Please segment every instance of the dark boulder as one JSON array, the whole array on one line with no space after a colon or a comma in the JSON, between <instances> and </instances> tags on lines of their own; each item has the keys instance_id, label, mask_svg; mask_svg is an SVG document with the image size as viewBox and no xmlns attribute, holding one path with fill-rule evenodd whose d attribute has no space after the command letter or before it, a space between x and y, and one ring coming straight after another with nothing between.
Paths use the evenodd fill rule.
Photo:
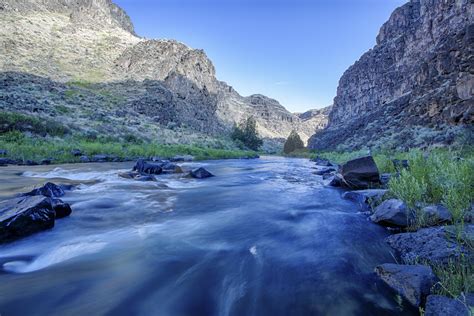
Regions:
<instances>
[{"instance_id":1,"label":"dark boulder","mask_svg":"<svg viewBox=\"0 0 474 316\"><path fill-rule=\"evenodd\" d=\"M164 173L183 173L183 171L181 167L173 163L169 162L165 163L164 163L162 167Z\"/></svg>"},{"instance_id":2,"label":"dark boulder","mask_svg":"<svg viewBox=\"0 0 474 316\"><path fill-rule=\"evenodd\" d=\"M70 152L72 156L78 157L83 156L83 152L79 149L74 149Z\"/></svg>"},{"instance_id":3,"label":"dark boulder","mask_svg":"<svg viewBox=\"0 0 474 316\"><path fill-rule=\"evenodd\" d=\"M379 172L376 164L371 155L349 161L342 165L341 170L341 174L343 179L343 183L348 187L355 190L372 188L380 185L380 181Z\"/></svg>"},{"instance_id":4,"label":"dark boulder","mask_svg":"<svg viewBox=\"0 0 474 316\"><path fill-rule=\"evenodd\" d=\"M382 280L414 306L418 307L423 304L424 300L430 293L431 288L439 281L429 266L419 265L382 264L376 267L375 271Z\"/></svg>"},{"instance_id":5,"label":"dark boulder","mask_svg":"<svg viewBox=\"0 0 474 316\"><path fill-rule=\"evenodd\" d=\"M385 226L394 227L407 227L411 225L414 221L414 215L409 209L403 201L395 199L391 199L385 201L376 208L373 215L369 218L374 222Z\"/></svg>"},{"instance_id":6,"label":"dark boulder","mask_svg":"<svg viewBox=\"0 0 474 316\"><path fill-rule=\"evenodd\" d=\"M326 179L325 184L334 187L342 187L343 185L343 180L341 175L336 173L336 174L331 177L330 177ZM323 177L324 179L324 176Z\"/></svg>"},{"instance_id":7,"label":"dark boulder","mask_svg":"<svg viewBox=\"0 0 474 316\"><path fill-rule=\"evenodd\" d=\"M143 174L136 171L133 171L129 172L119 173L119 177L125 178L126 179L130 179L138 181L144 181L142 182L149 181L156 181L156 179L153 175L147 174Z\"/></svg>"},{"instance_id":8,"label":"dark boulder","mask_svg":"<svg viewBox=\"0 0 474 316\"><path fill-rule=\"evenodd\" d=\"M0 165L4 165L15 164L17 163L17 161L7 158L0 158Z\"/></svg>"},{"instance_id":9,"label":"dark boulder","mask_svg":"<svg viewBox=\"0 0 474 316\"><path fill-rule=\"evenodd\" d=\"M447 208L442 205L438 204L439 205L432 205L422 208L420 213L424 218L427 223L431 225L434 225L442 223L448 223L452 221L452 217L451 213Z\"/></svg>"},{"instance_id":10,"label":"dark boulder","mask_svg":"<svg viewBox=\"0 0 474 316\"><path fill-rule=\"evenodd\" d=\"M43 196L27 196L5 201L0 203L0 243L11 241L30 235L43 230L54 228L55 214L52 204L51 199Z\"/></svg>"},{"instance_id":11,"label":"dark boulder","mask_svg":"<svg viewBox=\"0 0 474 316\"><path fill-rule=\"evenodd\" d=\"M441 227L433 227L421 229L415 232L395 234L387 237L387 243L394 249L404 262L413 262L417 260L434 264L446 264L451 260L465 256L472 257L472 255L466 247L458 243L454 226L445 226ZM472 229L474 225L466 225L464 234L460 235L469 242L472 242Z\"/></svg>"},{"instance_id":12,"label":"dark boulder","mask_svg":"<svg viewBox=\"0 0 474 316\"><path fill-rule=\"evenodd\" d=\"M151 163L147 162L143 159L138 159L133 169L133 171L138 171L136 172L147 174L153 174L158 175L162 173L163 171L163 167L162 169L163 164L159 163Z\"/></svg>"},{"instance_id":13,"label":"dark boulder","mask_svg":"<svg viewBox=\"0 0 474 316\"><path fill-rule=\"evenodd\" d=\"M361 209L365 211L369 210L374 203L378 203L382 201L383 196L387 193L388 190L380 189L370 189L366 190L350 191L343 193L342 198L352 201L358 204Z\"/></svg>"},{"instance_id":14,"label":"dark boulder","mask_svg":"<svg viewBox=\"0 0 474 316\"><path fill-rule=\"evenodd\" d=\"M52 199L51 201L53 209L55 213L55 217L56 219L60 219L68 216L71 215L72 211L72 210L69 204L62 201L63 200L57 199Z\"/></svg>"},{"instance_id":15,"label":"dark boulder","mask_svg":"<svg viewBox=\"0 0 474 316\"><path fill-rule=\"evenodd\" d=\"M60 197L64 196L65 193L63 187L62 187L50 182L48 182L43 186L35 189L27 193L22 194L22 196L35 196L40 195L48 197Z\"/></svg>"},{"instance_id":16,"label":"dark boulder","mask_svg":"<svg viewBox=\"0 0 474 316\"><path fill-rule=\"evenodd\" d=\"M424 316L446 316L448 315L453 316L469 316L470 314L469 310L463 302L458 299L454 299L439 295L428 295L426 302L425 311Z\"/></svg>"},{"instance_id":17,"label":"dark boulder","mask_svg":"<svg viewBox=\"0 0 474 316\"><path fill-rule=\"evenodd\" d=\"M202 179L207 178L215 176L205 169L201 167L201 168L196 169L190 172L191 177L198 179Z\"/></svg>"}]
</instances>

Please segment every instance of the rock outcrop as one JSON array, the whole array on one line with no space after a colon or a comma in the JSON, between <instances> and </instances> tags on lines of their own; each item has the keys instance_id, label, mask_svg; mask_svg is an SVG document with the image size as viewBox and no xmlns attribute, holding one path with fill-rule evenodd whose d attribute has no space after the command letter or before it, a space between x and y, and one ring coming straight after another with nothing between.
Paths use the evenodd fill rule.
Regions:
<instances>
[{"instance_id":1,"label":"rock outcrop","mask_svg":"<svg viewBox=\"0 0 474 316\"><path fill-rule=\"evenodd\" d=\"M383 25L377 38L377 45L365 54L345 72L341 79L329 118L328 127L311 138L310 147L316 149L351 149L367 147L415 147L438 144L451 144L455 142L472 142L472 136L466 138L472 130L474 103L474 76L472 64L472 58L474 50L474 3L470 0L411 0L410 2L395 10L388 21Z\"/></svg>"}]
</instances>

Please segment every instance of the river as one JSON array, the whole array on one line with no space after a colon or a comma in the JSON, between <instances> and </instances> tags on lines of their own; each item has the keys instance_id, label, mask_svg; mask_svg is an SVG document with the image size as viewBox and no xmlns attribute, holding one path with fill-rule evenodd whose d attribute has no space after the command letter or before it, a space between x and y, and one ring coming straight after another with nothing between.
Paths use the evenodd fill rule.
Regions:
<instances>
[{"instance_id":1,"label":"river","mask_svg":"<svg viewBox=\"0 0 474 316\"><path fill-rule=\"evenodd\" d=\"M74 212L70 217L56 221L55 228L0 247L0 312L2 316L21 315L305 315L416 315L417 311L412 309L381 282L372 271L377 264L395 262L384 239L389 234L385 229L368 221L367 216L358 212L356 205L341 198L342 190L323 186L321 177L312 174L314 163L301 159L265 157L257 160L229 160L189 163L183 165L187 168L203 166L217 176L203 180L188 179L177 175L161 175L156 182L138 182L117 177L118 172L131 169L132 163L118 163L23 167L15 166L0 168L0 201L47 181L77 184L76 189L67 193L63 200L71 204Z\"/></svg>"}]
</instances>

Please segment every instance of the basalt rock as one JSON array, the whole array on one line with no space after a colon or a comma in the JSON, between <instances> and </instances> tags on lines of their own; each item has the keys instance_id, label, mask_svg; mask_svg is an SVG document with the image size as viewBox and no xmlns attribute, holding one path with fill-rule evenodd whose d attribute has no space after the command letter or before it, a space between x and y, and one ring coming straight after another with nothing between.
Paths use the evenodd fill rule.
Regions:
<instances>
[{"instance_id":1,"label":"basalt rock","mask_svg":"<svg viewBox=\"0 0 474 316\"><path fill-rule=\"evenodd\" d=\"M60 219L71 215L72 211L72 210L69 204L62 201L63 200L57 199L52 199L51 201L53 209L55 213L55 217L56 219Z\"/></svg>"},{"instance_id":2,"label":"basalt rock","mask_svg":"<svg viewBox=\"0 0 474 316\"><path fill-rule=\"evenodd\" d=\"M449 315L464 316L469 316L470 314L469 309L458 299L454 299L439 295L428 295L426 302L425 311L424 316L445 316Z\"/></svg>"},{"instance_id":3,"label":"basalt rock","mask_svg":"<svg viewBox=\"0 0 474 316\"><path fill-rule=\"evenodd\" d=\"M421 214L424 218L429 224L434 225L442 223L448 223L452 221L452 217L451 213L447 208L442 205L431 205L425 207L421 209Z\"/></svg>"},{"instance_id":4,"label":"basalt rock","mask_svg":"<svg viewBox=\"0 0 474 316\"><path fill-rule=\"evenodd\" d=\"M408 227L415 219L413 214L406 205L403 201L395 199L392 199L384 201L384 202L375 208L374 214L369 218L374 222L385 226L394 227Z\"/></svg>"},{"instance_id":5,"label":"basalt rock","mask_svg":"<svg viewBox=\"0 0 474 316\"><path fill-rule=\"evenodd\" d=\"M473 259L473 255L466 246L460 245L457 241L457 235L454 226L436 227L424 228L414 232L396 234L387 237L388 244L394 249L404 262L408 263L417 261L426 262L433 264L446 264L451 260L460 258L462 256ZM464 231L461 235L461 238L466 239L468 244L474 242L474 225L466 225Z\"/></svg>"},{"instance_id":6,"label":"basalt rock","mask_svg":"<svg viewBox=\"0 0 474 316\"><path fill-rule=\"evenodd\" d=\"M205 169L201 167L201 168L196 169L190 172L191 177L198 179L202 179L212 177L214 177L214 175Z\"/></svg>"},{"instance_id":7,"label":"basalt rock","mask_svg":"<svg viewBox=\"0 0 474 316\"><path fill-rule=\"evenodd\" d=\"M367 189L376 186L380 184L379 172L376 164L371 155L366 157L362 157L357 159L351 160L342 165L340 173L341 173L343 179L343 183L348 187L352 189Z\"/></svg>"},{"instance_id":8,"label":"basalt rock","mask_svg":"<svg viewBox=\"0 0 474 316\"><path fill-rule=\"evenodd\" d=\"M376 204L382 201L383 196L387 193L388 190L382 189L367 189L369 190L350 191L346 192L341 196L345 199L351 200L359 205L360 209L366 211L370 209L372 204Z\"/></svg>"},{"instance_id":9,"label":"basalt rock","mask_svg":"<svg viewBox=\"0 0 474 316\"><path fill-rule=\"evenodd\" d=\"M376 267L375 271L383 281L413 305L417 307L421 305L426 297L430 292L431 288L435 285L438 280L430 266L415 265L383 264Z\"/></svg>"},{"instance_id":10,"label":"basalt rock","mask_svg":"<svg viewBox=\"0 0 474 316\"><path fill-rule=\"evenodd\" d=\"M163 164L159 163L153 163L147 162L143 159L139 159L133 168L133 171L136 171L140 173L147 174L158 175L162 173L163 171Z\"/></svg>"},{"instance_id":11,"label":"basalt rock","mask_svg":"<svg viewBox=\"0 0 474 316\"><path fill-rule=\"evenodd\" d=\"M48 183L27 193L22 194L22 196L35 196L42 195L42 196L55 198L64 196L65 194L63 187L60 186L50 182L48 182Z\"/></svg>"},{"instance_id":12,"label":"basalt rock","mask_svg":"<svg viewBox=\"0 0 474 316\"><path fill-rule=\"evenodd\" d=\"M55 212L50 198L42 196L27 196L1 202L0 203L0 243L6 242L28 236L37 232L49 229L54 227L55 216Z\"/></svg>"}]
</instances>

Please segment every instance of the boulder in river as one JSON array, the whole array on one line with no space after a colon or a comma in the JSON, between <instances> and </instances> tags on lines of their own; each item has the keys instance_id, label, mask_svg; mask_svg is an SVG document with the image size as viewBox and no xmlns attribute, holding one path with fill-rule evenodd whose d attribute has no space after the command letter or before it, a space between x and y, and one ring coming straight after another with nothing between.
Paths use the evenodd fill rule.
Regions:
<instances>
[{"instance_id":1,"label":"boulder in river","mask_svg":"<svg viewBox=\"0 0 474 316\"><path fill-rule=\"evenodd\" d=\"M127 179L131 179L133 180L145 182L146 181L156 181L156 178L152 175L148 174L144 174L134 171L129 171L131 172L127 172L119 173L119 177L121 177Z\"/></svg>"},{"instance_id":2,"label":"boulder in river","mask_svg":"<svg viewBox=\"0 0 474 316\"><path fill-rule=\"evenodd\" d=\"M162 169L163 164L159 163L153 163L147 162L143 159L138 159L132 171L136 171L140 173L149 174L160 175L163 171L163 167Z\"/></svg>"},{"instance_id":3,"label":"boulder in river","mask_svg":"<svg viewBox=\"0 0 474 316\"><path fill-rule=\"evenodd\" d=\"M55 213L55 217L56 219L60 219L68 216L71 215L72 211L72 210L69 204L62 201L63 200L57 199L52 199L51 201L53 209Z\"/></svg>"},{"instance_id":4,"label":"boulder in river","mask_svg":"<svg viewBox=\"0 0 474 316\"><path fill-rule=\"evenodd\" d=\"M366 190L351 191L345 192L342 196L343 198L354 202L358 204L362 210L366 211L366 210L370 209L372 204L382 201L383 196L387 193L388 190L380 189L368 189Z\"/></svg>"},{"instance_id":5,"label":"boulder in river","mask_svg":"<svg viewBox=\"0 0 474 316\"><path fill-rule=\"evenodd\" d=\"M63 187L50 182L48 182L48 183L27 193L23 193L22 196L35 196L40 195L48 197L61 197L65 195L65 193Z\"/></svg>"},{"instance_id":6,"label":"boulder in river","mask_svg":"<svg viewBox=\"0 0 474 316\"><path fill-rule=\"evenodd\" d=\"M455 299L449 298L445 296L439 295L428 295L426 302L425 311L424 316L445 316L449 315L456 316L469 316L470 314L468 307L459 299Z\"/></svg>"},{"instance_id":7,"label":"boulder in river","mask_svg":"<svg viewBox=\"0 0 474 316\"><path fill-rule=\"evenodd\" d=\"M421 305L426 297L430 292L431 288L436 284L438 280L431 268L431 267L423 265L403 265L387 263L376 267L375 270L378 276L388 285L413 305L417 307Z\"/></svg>"},{"instance_id":8,"label":"boulder in river","mask_svg":"<svg viewBox=\"0 0 474 316\"><path fill-rule=\"evenodd\" d=\"M214 175L205 169L201 167L201 168L196 169L190 172L191 177L198 179L202 179L207 178L215 176Z\"/></svg>"},{"instance_id":9,"label":"boulder in river","mask_svg":"<svg viewBox=\"0 0 474 316\"><path fill-rule=\"evenodd\" d=\"M164 173L183 173L183 171L181 167L176 164L169 162L165 163L164 163L162 167Z\"/></svg>"},{"instance_id":10,"label":"boulder in river","mask_svg":"<svg viewBox=\"0 0 474 316\"><path fill-rule=\"evenodd\" d=\"M457 243L457 236L454 226L436 227L424 228L414 232L395 234L386 238L387 242L400 256L404 262L413 262L418 260L432 264L447 264L450 260L458 258L462 256L470 256L472 260L472 255L466 247ZM474 224L464 226L464 233L460 234L461 238L465 238L468 243L473 243L473 236Z\"/></svg>"},{"instance_id":11,"label":"boulder in river","mask_svg":"<svg viewBox=\"0 0 474 316\"><path fill-rule=\"evenodd\" d=\"M372 156L368 156L348 161L342 165L340 173L341 173L343 179L343 183L348 187L356 190L372 188L380 185L380 181L379 172L374 160Z\"/></svg>"},{"instance_id":12,"label":"boulder in river","mask_svg":"<svg viewBox=\"0 0 474 316\"><path fill-rule=\"evenodd\" d=\"M336 171L335 168L331 167L321 167L323 168L318 168L313 174L317 175L322 176L333 173Z\"/></svg>"},{"instance_id":13,"label":"boulder in river","mask_svg":"<svg viewBox=\"0 0 474 316\"><path fill-rule=\"evenodd\" d=\"M374 214L369 218L374 222L385 226L394 227L409 227L414 220L414 215L409 209L403 201L396 199L391 199L384 202L375 208Z\"/></svg>"},{"instance_id":14,"label":"boulder in river","mask_svg":"<svg viewBox=\"0 0 474 316\"><path fill-rule=\"evenodd\" d=\"M55 215L51 199L44 196L26 196L5 201L0 203L0 243L10 241L33 234L37 232L52 228L54 227Z\"/></svg>"},{"instance_id":15,"label":"boulder in river","mask_svg":"<svg viewBox=\"0 0 474 316\"><path fill-rule=\"evenodd\" d=\"M433 225L450 222L452 221L452 216L450 211L445 207L442 205L438 204L436 205L432 205L422 208L421 213L421 214L429 224Z\"/></svg>"},{"instance_id":16,"label":"boulder in river","mask_svg":"<svg viewBox=\"0 0 474 316\"><path fill-rule=\"evenodd\" d=\"M15 164L17 163L17 161L7 158L0 158L0 165L4 165Z\"/></svg>"}]
</instances>

